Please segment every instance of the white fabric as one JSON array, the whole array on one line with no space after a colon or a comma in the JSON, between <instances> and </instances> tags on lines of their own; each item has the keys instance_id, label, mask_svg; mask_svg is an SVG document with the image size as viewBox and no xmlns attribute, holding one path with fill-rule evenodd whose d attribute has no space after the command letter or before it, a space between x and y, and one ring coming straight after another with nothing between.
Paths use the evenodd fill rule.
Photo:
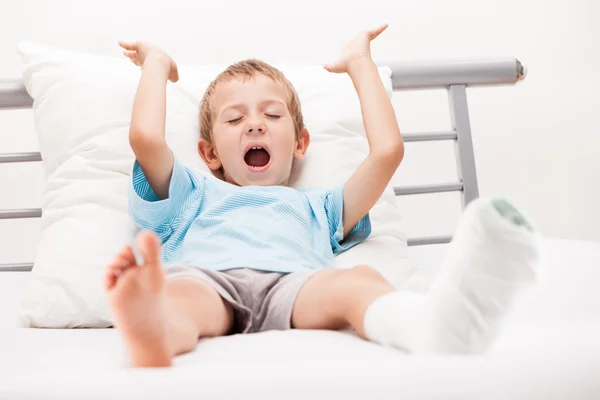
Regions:
<instances>
[{"instance_id":1,"label":"white fabric","mask_svg":"<svg viewBox=\"0 0 600 400\"><path fill-rule=\"evenodd\" d=\"M13 399L50 398L70 399L99 398L234 398L291 399L319 398L336 399L388 399L411 398L461 399L474 398L497 399L585 399L600 398L600 296L596 287L600 277L600 243L547 239L543 242L548 255L548 282L515 313L489 354L474 356L410 355L365 341L348 332L312 331L269 332L202 340L194 352L177 358L173 368L156 370L131 370L127 365L123 348L117 331L110 329L54 330L0 326L0 397ZM10 301L21 294L30 273L0 273L0 322L17 316L17 304ZM449 249L446 245L410 247L408 255L434 277Z\"/></svg>"},{"instance_id":2,"label":"white fabric","mask_svg":"<svg viewBox=\"0 0 600 400\"><path fill-rule=\"evenodd\" d=\"M367 310L363 321L365 334L369 339L382 345L395 347L411 353L432 353L431 348L431 309L428 294L408 290L398 290L380 297L371 304Z\"/></svg>"},{"instance_id":3,"label":"white fabric","mask_svg":"<svg viewBox=\"0 0 600 400\"><path fill-rule=\"evenodd\" d=\"M518 210L504 199L478 198L469 204L461 217L450 247L450 251L429 291L425 294L403 290L390 293L376 300L367 310L364 321L365 335L378 343L397 347L415 353L484 353L494 341L504 322L518 302L540 283L544 269L539 232L531 225L526 227L501 214L497 208L500 204L513 210L514 215L521 215Z\"/></svg>"},{"instance_id":4,"label":"white fabric","mask_svg":"<svg viewBox=\"0 0 600 400\"><path fill-rule=\"evenodd\" d=\"M21 315L23 326L50 327L104 327L112 324L102 287L104 267L120 248L133 240L136 229L127 212L127 187L134 160L128 141L128 130L134 96L141 71L126 59L86 55L23 42L19 47L22 63L24 84L34 100L33 111L47 183L43 201L42 230L32 278L27 288ZM368 153L358 99L348 75L333 75L319 66L293 67L279 66L296 87L301 100L306 124L313 138L306 159L294 169L291 184L296 187L333 187L344 182ZM166 138L172 149L185 164L208 172L197 152L197 141L199 136L198 105L206 86L225 66L180 65L180 82L168 85ZM396 285L401 286L414 270L406 258L406 239L391 186L371 212L372 238L336 260L338 267L350 267L356 262L372 264L370 255L375 250L385 254L377 268ZM391 97L391 69L380 68L381 79Z\"/></svg>"}]
</instances>

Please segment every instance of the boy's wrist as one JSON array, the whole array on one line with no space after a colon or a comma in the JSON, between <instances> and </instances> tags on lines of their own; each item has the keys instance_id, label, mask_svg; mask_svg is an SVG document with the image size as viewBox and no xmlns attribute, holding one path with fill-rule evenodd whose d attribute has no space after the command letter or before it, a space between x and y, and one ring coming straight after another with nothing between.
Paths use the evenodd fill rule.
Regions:
<instances>
[{"instance_id":1,"label":"boy's wrist","mask_svg":"<svg viewBox=\"0 0 600 400\"><path fill-rule=\"evenodd\" d=\"M159 52L150 52L147 56L143 63L142 68L146 66L150 63L163 65L168 73L169 69L170 71L171 59L166 54Z\"/></svg>"},{"instance_id":2,"label":"boy's wrist","mask_svg":"<svg viewBox=\"0 0 600 400\"><path fill-rule=\"evenodd\" d=\"M362 71L376 65L369 54L356 58L348 63L347 72L350 77L353 78L360 76Z\"/></svg>"}]
</instances>

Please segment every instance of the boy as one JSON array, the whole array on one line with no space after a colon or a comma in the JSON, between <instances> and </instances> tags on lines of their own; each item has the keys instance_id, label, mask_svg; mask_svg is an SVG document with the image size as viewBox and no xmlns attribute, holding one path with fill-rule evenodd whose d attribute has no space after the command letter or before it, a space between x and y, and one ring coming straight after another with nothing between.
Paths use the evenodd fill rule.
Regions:
<instances>
[{"instance_id":1,"label":"boy","mask_svg":"<svg viewBox=\"0 0 600 400\"><path fill-rule=\"evenodd\" d=\"M208 178L183 166L167 146L164 135L166 81L178 81L178 67L166 53L147 43L121 43L125 55L143 69L134 103L129 140L136 157L130 188L130 214L143 230L135 239L144 261L138 266L131 247L126 245L107 269L105 286L115 322L125 342L133 366L171 366L173 356L193 350L199 338L276 329L334 329L353 328L362 338L414 352L478 352L486 350L498 329L497 325L523 285L535 281L539 252L533 227L508 203L501 200L479 201L466 211L453 244L454 253L428 295L396 290L373 268L361 265L348 270L331 268L335 255L365 240L371 231L368 212L380 197L403 158L404 148L394 112L370 54L370 42L388 27L384 25L361 33L346 45L338 62L324 67L332 73L349 73L358 94L370 149L369 155L344 185L330 190L297 190L287 187L293 160L303 158L310 142L296 91L279 70L257 60L246 60L229 67L210 84L201 103L201 137L197 150L209 168L222 176L222 180Z\"/></svg>"}]
</instances>

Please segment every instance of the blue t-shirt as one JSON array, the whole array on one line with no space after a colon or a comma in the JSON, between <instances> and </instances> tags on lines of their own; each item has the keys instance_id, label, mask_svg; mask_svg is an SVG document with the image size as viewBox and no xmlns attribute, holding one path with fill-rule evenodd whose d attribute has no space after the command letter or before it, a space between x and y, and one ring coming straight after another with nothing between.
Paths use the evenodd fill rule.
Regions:
<instances>
[{"instance_id":1,"label":"blue t-shirt","mask_svg":"<svg viewBox=\"0 0 600 400\"><path fill-rule=\"evenodd\" d=\"M190 265L217 270L244 268L286 273L330 267L334 265L334 254L342 252L365 240L371 232L369 214L365 215L347 236L343 238L342 212L343 208L343 186L328 190L300 190L283 186L237 186L189 169L175 158L167 199L160 200L150 186L139 164L135 160L129 192L129 213L139 228L153 230L162 240L162 260L165 265Z\"/></svg>"}]
</instances>

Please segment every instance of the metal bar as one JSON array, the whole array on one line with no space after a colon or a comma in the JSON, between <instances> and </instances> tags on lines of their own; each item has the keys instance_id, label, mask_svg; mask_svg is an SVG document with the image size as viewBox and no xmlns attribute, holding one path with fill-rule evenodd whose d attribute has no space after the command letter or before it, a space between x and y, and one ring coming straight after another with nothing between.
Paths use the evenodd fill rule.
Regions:
<instances>
[{"instance_id":1,"label":"metal bar","mask_svg":"<svg viewBox=\"0 0 600 400\"><path fill-rule=\"evenodd\" d=\"M379 65L386 65L391 68L393 88L397 90L406 89L414 89L439 88L454 85L490 85L513 84L525 78L528 70L518 59L511 57L502 58L450 60L417 61L411 62L406 61L378 62ZM0 108L31 108L33 101L20 79L11 79L7 80L0 80Z\"/></svg>"},{"instance_id":2,"label":"metal bar","mask_svg":"<svg viewBox=\"0 0 600 400\"><path fill-rule=\"evenodd\" d=\"M397 196L404 195L409 195L422 194L444 192L461 191L463 188L463 184L459 182L459 183L436 184L415 186L411 186L401 187L395 186L394 191Z\"/></svg>"},{"instance_id":3,"label":"metal bar","mask_svg":"<svg viewBox=\"0 0 600 400\"><path fill-rule=\"evenodd\" d=\"M0 220L5 219L10 219L33 218L37 218L41 217L42 213L41 209L18 209L4 210L0 210Z\"/></svg>"},{"instance_id":4,"label":"metal bar","mask_svg":"<svg viewBox=\"0 0 600 400\"><path fill-rule=\"evenodd\" d=\"M433 244L441 244L450 243L452 239L452 236L437 236L435 237L424 237L420 238L408 239L408 246L413 246Z\"/></svg>"},{"instance_id":5,"label":"metal bar","mask_svg":"<svg viewBox=\"0 0 600 400\"><path fill-rule=\"evenodd\" d=\"M14 264L0 264L0 272L27 272L31 271L33 267L33 263L16 263Z\"/></svg>"},{"instance_id":6,"label":"metal bar","mask_svg":"<svg viewBox=\"0 0 600 400\"><path fill-rule=\"evenodd\" d=\"M41 154L40 152L31 152L27 153L0 153L0 164L5 163L35 162L42 161Z\"/></svg>"},{"instance_id":7,"label":"metal bar","mask_svg":"<svg viewBox=\"0 0 600 400\"><path fill-rule=\"evenodd\" d=\"M448 90L449 102L453 128L457 133L457 140L455 146L457 165L457 171L459 179L463 182L464 187L462 193L462 205L464 207L479 196L478 185L471 132L467 99L466 94L466 87L463 85L453 85Z\"/></svg>"},{"instance_id":8,"label":"metal bar","mask_svg":"<svg viewBox=\"0 0 600 400\"><path fill-rule=\"evenodd\" d=\"M0 109L8 109L31 108L33 104L33 100L28 93L20 79L12 79L10 80L0 80Z\"/></svg>"},{"instance_id":9,"label":"metal bar","mask_svg":"<svg viewBox=\"0 0 600 400\"><path fill-rule=\"evenodd\" d=\"M440 60L405 62L378 62L379 65L388 65L392 71L392 82L394 90L413 89L426 89L446 87L453 85L479 85L483 86L492 85L513 84L525 78L527 73L526 67L517 59L512 57L501 58L450 60Z\"/></svg>"},{"instance_id":10,"label":"metal bar","mask_svg":"<svg viewBox=\"0 0 600 400\"><path fill-rule=\"evenodd\" d=\"M402 134L403 142L421 142L434 141L457 140L457 134L454 130L449 132L434 132L416 133L412 133Z\"/></svg>"}]
</instances>

